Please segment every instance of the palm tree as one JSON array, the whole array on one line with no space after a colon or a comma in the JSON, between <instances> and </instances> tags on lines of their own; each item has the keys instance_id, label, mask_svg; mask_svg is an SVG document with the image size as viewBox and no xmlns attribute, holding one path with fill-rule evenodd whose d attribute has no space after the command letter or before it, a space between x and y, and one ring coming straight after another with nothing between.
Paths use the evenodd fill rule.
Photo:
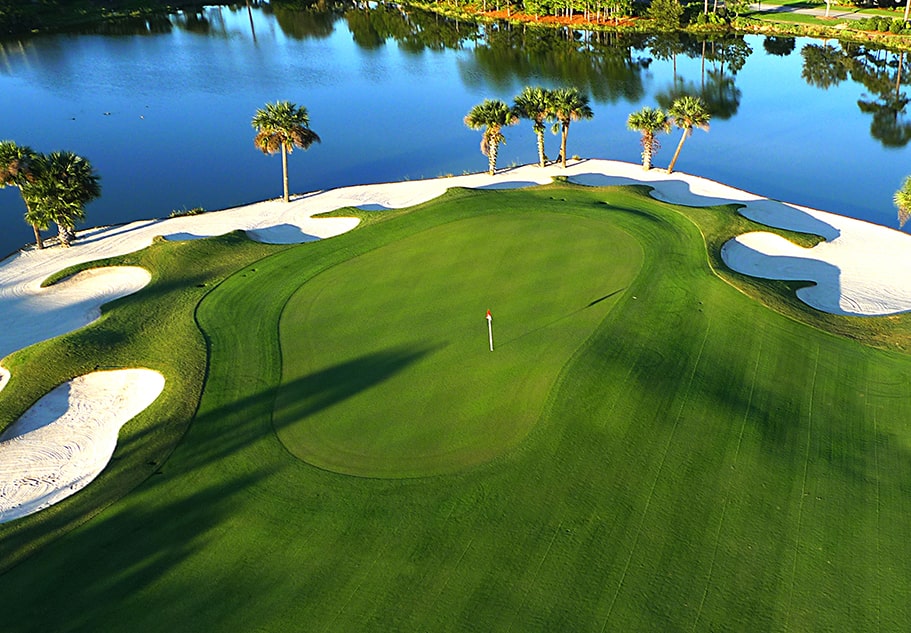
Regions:
<instances>
[{"instance_id":1,"label":"palm tree","mask_svg":"<svg viewBox=\"0 0 911 633\"><path fill-rule=\"evenodd\" d=\"M498 147L500 143L505 143L505 138L502 133L502 128L517 123L518 119L515 113L504 101L485 99L484 102L473 107L464 120L465 124L472 129L484 129L480 146L482 154L489 158L489 174L494 175L496 168Z\"/></svg>"},{"instance_id":2,"label":"palm tree","mask_svg":"<svg viewBox=\"0 0 911 633\"><path fill-rule=\"evenodd\" d=\"M906 222L911 218L911 176L907 176L904 181L901 188L895 192L893 199L898 211L899 226L903 227Z\"/></svg>"},{"instance_id":3,"label":"palm tree","mask_svg":"<svg viewBox=\"0 0 911 633\"><path fill-rule=\"evenodd\" d=\"M684 96L675 100L668 110L668 114L674 125L683 131L683 133L674 155L669 165L667 172L672 173L682 147L687 137L691 135L694 128L699 128L708 132L710 115L701 99L697 97Z\"/></svg>"},{"instance_id":4,"label":"palm tree","mask_svg":"<svg viewBox=\"0 0 911 633\"><path fill-rule=\"evenodd\" d=\"M75 238L75 223L85 219L85 205L101 195L99 177L88 160L72 152L61 151L37 156L34 162L33 180L25 187L24 192L28 207L27 218L35 226L47 228L51 221L57 224L60 243L64 246L69 246Z\"/></svg>"},{"instance_id":5,"label":"palm tree","mask_svg":"<svg viewBox=\"0 0 911 633\"><path fill-rule=\"evenodd\" d=\"M533 128L537 138L537 144L540 166L544 168L546 159L544 148L545 121L552 117L550 110L550 91L540 87L532 87L526 86L523 90L514 100L515 112L519 117L528 119L533 122Z\"/></svg>"},{"instance_id":6,"label":"palm tree","mask_svg":"<svg viewBox=\"0 0 911 633\"><path fill-rule=\"evenodd\" d=\"M569 127L571 122L576 120L593 118L593 112L588 103L590 98L576 88L562 88L551 92L550 110L553 116L558 121L554 125L553 130L555 134L559 128L562 132L561 145L561 154L562 166L565 170L567 157L566 146Z\"/></svg>"},{"instance_id":7,"label":"palm tree","mask_svg":"<svg viewBox=\"0 0 911 633\"><path fill-rule=\"evenodd\" d=\"M660 146L656 132L670 132L671 123L667 115L659 108L643 107L642 109L629 115L627 123L629 130L638 131L642 134L641 143L643 148L642 155L644 170L650 170L652 166L652 158Z\"/></svg>"},{"instance_id":8,"label":"palm tree","mask_svg":"<svg viewBox=\"0 0 911 633\"><path fill-rule=\"evenodd\" d=\"M0 189L10 185L18 188L26 207L25 220L33 228L37 249L43 249L44 246L40 231L48 228L50 221L39 212L31 208L27 192L30 182L34 180L34 164L39 155L29 147L17 145L14 141L0 141Z\"/></svg>"},{"instance_id":9,"label":"palm tree","mask_svg":"<svg viewBox=\"0 0 911 633\"><path fill-rule=\"evenodd\" d=\"M306 150L315 142L320 142L319 136L309 128L309 116L305 107L296 105L288 101L281 101L274 103L267 103L265 107L257 110L252 120L252 126L258 131L253 143L267 155L281 151L284 189L284 202L290 202L289 193L287 155L296 147Z\"/></svg>"}]
</instances>

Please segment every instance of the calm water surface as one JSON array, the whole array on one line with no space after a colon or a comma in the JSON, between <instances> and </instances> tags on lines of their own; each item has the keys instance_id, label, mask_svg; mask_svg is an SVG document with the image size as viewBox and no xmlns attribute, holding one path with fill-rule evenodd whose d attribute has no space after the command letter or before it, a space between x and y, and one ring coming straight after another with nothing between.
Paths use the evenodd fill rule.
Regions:
<instances>
[{"instance_id":1,"label":"calm water surface","mask_svg":"<svg viewBox=\"0 0 911 633\"><path fill-rule=\"evenodd\" d=\"M781 41L749 36L714 42L645 38L625 39L521 29L485 29L418 14L406 18L394 9L316 14L265 9L211 8L196 16L179 15L150 27L125 26L120 34L53 35L0 43L0 136L45 152L66 148L90 158L102 177L103 197L88 206L88 226L168 215L172 210L197 206L218 209L281 195L280 157L264 155L252 145L251 115L266 102L285 99L308 106L312 125L324 142L290 156L291 186L296 191L478 171L487 167L478 147L481 134L467 129L461 121L471 106L490 96L510 101L526 84L577 85L593 96L594 120L571 125L569 153L639 162L638 135L625 129L627 115L642 106L666 103L681 91L704 94L715 113L709 133L697 131L684 147L677 169L774 197L896 227L892 195L911 170L911 124L906 120L904 79L911 75L908 60L898 54L802 39ZM24 207L15 189L0 190L0 256L33 239L21 217ZM532 127L525 122L506 131L507 145L500 152L501 167L536 160ZM680 136L677 131L665 137L655 165L665 167ZM556 156L559 137L548 135L548 154Z\"/></svg>"}]
</instances>

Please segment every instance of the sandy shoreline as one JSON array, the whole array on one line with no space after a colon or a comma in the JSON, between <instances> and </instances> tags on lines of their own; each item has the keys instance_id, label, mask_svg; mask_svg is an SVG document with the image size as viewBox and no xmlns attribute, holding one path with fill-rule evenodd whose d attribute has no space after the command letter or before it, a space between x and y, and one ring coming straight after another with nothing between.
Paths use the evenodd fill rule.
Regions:
<instances>
[{"instance_id":1,"label":"sandy shoreline","mask_svg":"<svg viewBox=\"0 0 911 633\"><path fill-rule=\"evenodd\" d=\"M148 271L133 267L103 268L84 272L46 289L39 286L45 278L69 266L133 252L149 245L156 236L179 240L218 235L240 229L253 239L269 243L300 243L339 235L358 226L356 218L316 218L312 216L347 206L376 210L407 207L436 198L452 187L485 188L512 188L550 183L554 176L565 176L574 182L590 185L648 184L657 199L692 206L739 203L744 215L764 225L821 235L826 241L808 250L769 232L753 232L731 239L721 251L725 263L737 272L764 278L815 282L797 295L812 307L832 313L875 316L911 311L911 284L900 265L911 251L911 236L892 229L825 212L774 201L712 181L685 174L642 170L639 165L601 159L573 162L566 170L554 165L542 169L533 165L502 171L492 177L485 173L434 179L348 187L296 196L287 205L278 199L200 215L147 221L79 231L79 239L70 249L54 248L19 252L0 262L0 311L7 325L0 332L0 358L27 346L86 325L98 317L102 304L140 290L151 280ZM149 370L135 369L125 374L98 371L54 389L0 436L0 523L41 509L74 493L101 472L113 452L118 429L152 402L164 387L164 377ZM39 433L26 442L19 426L23 423ZM61 455L94 455L93 459L73 459L73 469ZM0 391L10 382L10 375L0 367ZM78 436L77 449L67 442Z\"/></svg>"}]
</instances>

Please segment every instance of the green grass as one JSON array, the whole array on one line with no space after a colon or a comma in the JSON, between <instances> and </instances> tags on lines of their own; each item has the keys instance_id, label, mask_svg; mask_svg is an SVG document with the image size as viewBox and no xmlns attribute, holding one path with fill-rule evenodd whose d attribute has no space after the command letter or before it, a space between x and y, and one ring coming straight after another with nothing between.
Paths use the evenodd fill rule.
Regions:
<instances>
[{"instance_id":1,"label":"green grass","mask_svg":"<svg viewBox=\"0 0 911 633\"><path fill-rule=\"evenodd\" d=\"M166 378L166 388L153 405L123 428L111 463L93 484L65 503L10 524L0 525L0 570L7 568L54 538L80 524L157 472L183 435L196 410L206 374L207 356L204 340L194 321L194 310L204 295L240 266L278 249L251 242L238 233L208 240L180 243L158 240L150 247L137 253L71 268L52 278L58 280L92 266L119 264L141 266L153 272L151 283L139 293L103 307L103 317L89 327L22 350L4 359L4 364L13 374L9 386L0 393L0 428L7 426L53 387L72 378L99 369L109 369L139 365L160 371Z\"/></svg>"},{"instance_id":2,"label":"green grass","mask_svg":"<svg viewBox=\"0 0 911 633\"><path fill-rule=\"evenodd\" d=\"M292 453L311 463L335 471L368 476L412 477L454 471L490 460L522 441L537 421L560 370L601 321L635 277L642 260L641 246L631 237L599 219L568 214L490 209L483 198L470 198L474 216L420 232L337 265L302 287L285 306L281 322L283 374L274 420L279 437ZM490 355L485 309L491 308L496 316L496 354ZM453 399L453 393L471 395Z\"/></svg>"},{"instance_id":3,"label":"green grass","mask_svg":"<svg viewBox=\"0 0 911 633\"><path fill-rule=\"evenodd\" d=\"M747 280L723 269L717 247L736 232L756 227L729 208L685 209L652 201L641 188L593 189L556 185L508 193L457 191L407 212L372 215L368 225L342 237L233 261L245 266L202 296L196 312L212 358L194 421L160 472L90 521L51 542L0 577L0 593L15 597L4 608L4 630L187 630L440 631L903 630L911 614L909 458L911 357L897 350L909 334L909 318L845 319L821 315L796 302L787 284ZM416 426L423 425L445 446L452 446L450 409L487 413L497 454L473 446L436 475L402 478L435 469ZM391 420L398 451L416 456L419 467L394 455L389 472L380 472L374 446L390 446L389 438L364 427L363 406L400 407L411 419ZM517 410L537 419L529 426L496 399L480 400L458 368L487 361L485 379L516 385ZM309 420L350 453L321 469L291 454L316 444ZM481 274L466 268L477 252L495 253L489 286L478 290L476 305L466 287ZM491 307L504 346L492 354L486 350L483 313ZM541 287L542 311L510 285ZM554 281L553 264L586 276ZM209 254L213 265L242 243ZM414 329L414 312L429 320L426 331ZM534 241L532 228L559 239ZM124 298L111 315L141 299ZM831 332L877 341L875 347ZM40 513L30 525L33 535L43 526ZM403 305L413 293L424 306Z\"/></svg>"}]
</instances>

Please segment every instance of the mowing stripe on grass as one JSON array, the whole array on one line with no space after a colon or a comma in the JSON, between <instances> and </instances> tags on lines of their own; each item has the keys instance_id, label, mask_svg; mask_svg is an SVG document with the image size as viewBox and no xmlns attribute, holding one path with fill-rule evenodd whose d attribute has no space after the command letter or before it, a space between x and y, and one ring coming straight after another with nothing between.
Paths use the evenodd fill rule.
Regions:
<instances>
[{"instance_id":1,"label":"mowing stripe on grass","mask_svg":"<svg viewBox=\"0 0 911 633\"><path fill-rule=\"evenodd\" d=\"M911 428L911 361L906 354L865 346L860 339L894 348L911 333L910 318L859 320L822 316L800 305L788 284L756 282L727 273L716 252L732 233L756 228L727 208L685 209L656 202L637 189L594 189L559 185L526 191L455 192L413 210L370 215L350 234L240 263L227 242L174 250L156 297L163 301L200 267L237 270L204 298L196 313L208 341L211 364L197 417L161 471L88 523L41 548L30 536L55 527L54 519L38 519L16 535L38 553L0 576L0 593L18 597L4 606L5 631L65 630L120 631L127 617L133 630L392 631L597 631L604 627L623 631L696 630L904 630L911 615L911 521ZM593 304L618 288L603 289L521 333L493 355L486 348L485 304L465 328L478 327L478 356L519 355L528 343L551 335L564 354L537 420L522 441L485 464L411 480L354 477L313 467L289 454L277 437L284 420L272 416L285 362L302 367L307 360L283 357L276 334L280 320L296 318L292 305L332 276L330 269L363 265L370 253L397 253L429 271L444 271L446 258L432 244L453 244L462 220L495 216L501 227L530 214L551 214L572 225L608 224L598 235L624 235L641 265L620 293ZM104 331L110 343L126 336L164 360L179 361L180 346L159 329L172 313L151 301L130 305L154 318L139 335L125 322ZM509 251L547 268L566 254L521 252L523 226L505 234ZM367 267L349 286L377 296L384 271ZM383 350L354 350L332 362L332 349L314 348L331 369ZM335 406L350 406L352 378L341 371ZM50 343L41 358L65 358L70 347ZM439 366L429 363L412 381L431 384ZM597 322L586 338L575 327L578 319ZM536 248L566 251L573 243L535 243ZM338 319L371 319L330 306ZM135 437L122 462L141 457ZM618 265L610 252L602 262L606 274ZM849 332L854 339L832 336L826 331Z\"/></svg>"}]
</instances>

